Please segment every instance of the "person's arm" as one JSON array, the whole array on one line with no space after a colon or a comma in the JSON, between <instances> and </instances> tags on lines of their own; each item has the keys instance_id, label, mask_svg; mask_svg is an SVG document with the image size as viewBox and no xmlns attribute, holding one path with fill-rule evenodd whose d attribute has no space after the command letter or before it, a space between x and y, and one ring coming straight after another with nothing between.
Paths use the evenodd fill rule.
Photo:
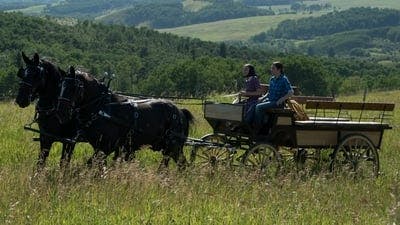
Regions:
<instances>
[{"instance_id":1,"label":"person's arm","mask_svg":"<svg viewBox=\"0 0 400 225\"><path fill-rule=\"evenodd\" d=\"M243 90L239 92L239 97L242 96L246 97L259 96L263 95L263 90L260 84L258 77L255 76L255 77L248 78L252 80L246 84L246 90ZM249 91L250 90L252 91Z\"/></svg>"},{"instance_id":2,"label":"person's arm","mask_svg":"<svg viewBox=\"0 0 400 225\"><path fill-rule=\"evenodd\" d=\"M286 100L291 97L294 93L294 90L293 90L289 81L285 75L284 79L285 85L284 84L286 91L287 89L287 94L282 97L281 98L277 100L276 104L279 105L280 105Z\"/></svg>"},{"instance_id":3,"label":"person's arm","mask_svg":"<svg viewBox=\"0 0 400 225\"><path fill-rule=\"evenodd\" d=\"M241 91L239 92L239 96L251 97L252 96L262 96L263 94L263 89L260 87L255 90L257 91Z\"/></svg>"},{"instance_id":4,"label":"person's arm","mask_svg":"<svg viewBox=\"0 0 400 225\"><path fill-rule=\"evenodd\" d=\"M279 105L280 105L289 98L293 95L294 91L292 89L290 90L289 90L287 94L279 99L277 100L276 104Z\"/></svg>"}]
</instances>

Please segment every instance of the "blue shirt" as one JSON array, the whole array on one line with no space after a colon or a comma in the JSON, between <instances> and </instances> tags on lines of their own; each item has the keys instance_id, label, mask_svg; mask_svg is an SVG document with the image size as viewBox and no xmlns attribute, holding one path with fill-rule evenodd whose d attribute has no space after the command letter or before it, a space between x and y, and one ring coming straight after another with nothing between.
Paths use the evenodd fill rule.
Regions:
<instances>
[{"instance_id":1,"label":"blue shirt","mask_svg":"<svg viewBox=\"0 0 400 225\"><path fill-rule=\"evenodd\" d=\"M277 101L284 96L291 90L293 91L293 90L289 81L287 77L283 74L281 74L277 79L274 75L270 80L269 84L269 88L268 97L269 101L275 102Z\"/></svg>"}]
</instances>

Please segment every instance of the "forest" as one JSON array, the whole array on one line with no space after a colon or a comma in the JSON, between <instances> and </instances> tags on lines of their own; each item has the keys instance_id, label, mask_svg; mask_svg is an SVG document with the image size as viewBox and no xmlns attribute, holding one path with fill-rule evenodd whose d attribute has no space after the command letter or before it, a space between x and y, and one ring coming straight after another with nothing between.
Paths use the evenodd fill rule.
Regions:
<instances>
[{"instance_id":1,"label":"forest","mask_svg":"<svg viewBox=\"0 0 400 225\"><path fill-rule=\"evenodd\" d=\"M256 45L269 46L278 46L292 52L310 55L345 57L349 58L354 57L378 62L382 61L396 64L399 59L398 56L399 50L398 43L400 39L399 27L400 23L400 11L391 9L368 8L363 7L359 8L351 8L347 10L333 12L317 17L304 18L297 20L287 20L282 22L275 28L259 34L252 37L250 42Z\"/></svg>"},{"instance_id":2,"label":"forest","mask_svg":"<svg viewBox=\"0 0 400 225\"><path fill-rule=\"evenodd\" d=\"M261 49L223 43L204 42L197 39L184 38L169 34L162 33L146 28L136 28L117 25L108 25L100 24L89 21L80 21L74 25L61 25L51 18L28 17L18 13L0 13L0 59L0 95L15 95L18 84L16 73L21 63L20 53L23 51L30 55L36 52L43 58L53 62L65 70L69 64L80 67L100 78L106 72L115 74L116 78L112 83L112 89L124 92L160 95L175 95L201 97L214 93L231 93L240 89L243 85L241 74L242 65L249 62L254 64L261 79L265 84L269 79L269 64L278 59L284 63L286 72L293 85L299 86L303 94L316 95L334 95L361 91L365 89L396 89L400 83L398 78L399 68L395 66L384 66L368 60L328 57L305 56L300 54L288 54L278 53Z\"/></svg>"},{"instance_id":3,"label":"forest","mask_svg":"<svg viewBox=\"0 0 400 225\"><path fill-rule=\"evenodd\" d=\"M359 29L366 29L389 26L396 26L400 24L400 11L391 9L367 8L361 7L363 8L352 8L348 10L332 12L317 18L310 17L297 20L287 20L282 22L277 28L267 32L267 36L270 36L274 38L299 39L310 39L319 36L327 35L345 31L349 31Z\"/></svg>"}]
</instances>

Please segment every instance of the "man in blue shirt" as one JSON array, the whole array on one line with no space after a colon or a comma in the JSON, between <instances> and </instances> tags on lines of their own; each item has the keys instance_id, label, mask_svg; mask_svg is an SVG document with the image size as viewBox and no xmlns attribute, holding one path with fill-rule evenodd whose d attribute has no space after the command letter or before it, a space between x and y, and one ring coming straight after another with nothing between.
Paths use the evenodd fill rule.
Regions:
<instances>
[{"instance_id":1,"label":"man in blue shirt","mask_svg":"<svg viewBox=\"0 0 400 225\"><path fill-rule=\"evenodd\" d=\"M255 110L255 125L258 127L262 125L264 120L265 110L273 108L283 108L285 100L292 96L294 92L288 79L283 72L283 64L279 62L274 62L271 67L272 78L270 79L269 86L269 90L267 94L261 97L260 103L257 104Z\"/></svg>"}]
</instances>

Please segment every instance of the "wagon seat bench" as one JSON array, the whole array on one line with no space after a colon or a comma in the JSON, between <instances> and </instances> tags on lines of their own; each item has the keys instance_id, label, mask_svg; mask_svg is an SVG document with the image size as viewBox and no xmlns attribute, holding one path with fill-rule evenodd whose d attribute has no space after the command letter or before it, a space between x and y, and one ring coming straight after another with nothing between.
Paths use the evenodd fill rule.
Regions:
<instances>
[{"instance_id":1,"label":"wagon seat bench","mask_svg":"<svg viewBox=\"0 0 400 225\"><path fill-rule=\"evenodd\" d=\"M294 101L299 104L304 108L305 104L309 101L317 101L332 102L336 99L332 96L311 96L301 95L301 93L300 89L296 86L291 86L294 91L294 95L289 98L286 102L287 104L285 108L289 109L290 107L289 108L290 103ZM329 120L327 121L334 120L339 120L346 121L350 120L346 118L328 117L324 115L323 117L319 117L315 116L307 117L307 119L316 120ZM264 94L268 92L269 88L269 84L260 84ZM287 110L267 110L266 113L277 113L281 112L285 114ZM294 111L293 108L292 111ZM301 110L304 111L304 109Z\"/></svg>"}]
</instances>

